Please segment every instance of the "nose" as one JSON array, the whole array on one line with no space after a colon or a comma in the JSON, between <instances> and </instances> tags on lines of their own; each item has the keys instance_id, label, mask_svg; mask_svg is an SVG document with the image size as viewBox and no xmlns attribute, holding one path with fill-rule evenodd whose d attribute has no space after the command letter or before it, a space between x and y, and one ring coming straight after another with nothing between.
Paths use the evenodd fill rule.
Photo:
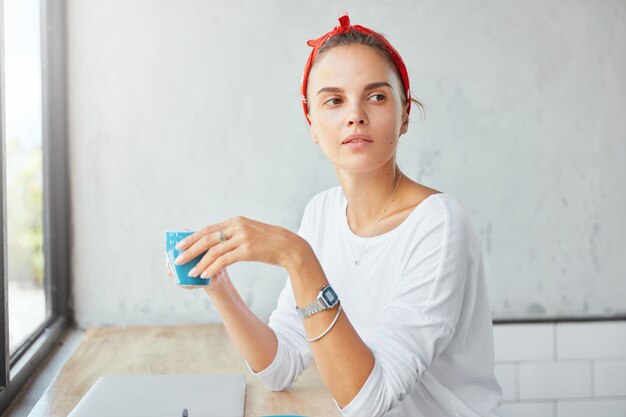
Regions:
<instances>
[{"instance_id":1,"label":"nose","mask_svg":"<svg viewBox=\"0 0 626 417\"><path fill-rule=\"evenodd\" d=\"M365 125L368 123L367 114L359 103L354 103L350 108L346 121L347 126L352 126L356 124L361 125Z\"/></svg>"}]
</instances>

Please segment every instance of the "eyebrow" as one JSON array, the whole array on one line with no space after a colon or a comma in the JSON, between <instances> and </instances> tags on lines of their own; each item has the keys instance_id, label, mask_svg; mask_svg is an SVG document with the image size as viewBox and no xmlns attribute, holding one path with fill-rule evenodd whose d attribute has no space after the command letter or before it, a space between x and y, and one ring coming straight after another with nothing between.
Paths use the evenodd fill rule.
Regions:
<instances>
[{"instance_id":1,"label":"eyebrow","mask_svg":"<svg viewBox=\"0 0 626 417\"><path fill-rule=\"evenodd\" d=\"M366 91L385 86L390 88L393 89L393 88L389 83L385 82L376 82L368 84L364 87L364 91ZM323 92L340 92L344 91L340 88L336 87L323 87L318 91L317 95L318 95Z\"/></svg>"}]
</instances>

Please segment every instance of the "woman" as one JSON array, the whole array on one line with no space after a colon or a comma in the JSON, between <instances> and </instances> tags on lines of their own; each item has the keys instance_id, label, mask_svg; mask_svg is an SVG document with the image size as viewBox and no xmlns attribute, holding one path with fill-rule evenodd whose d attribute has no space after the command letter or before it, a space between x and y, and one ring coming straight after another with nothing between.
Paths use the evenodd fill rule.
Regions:
<instances>
[{"instance_id":1,"label":"woman","mask_svg":"<svg viewBox=\"0 0 626 417\"><path fill-rule=\"evenodd\" d=\"M331 32L307 44L313 48L302 79L303 106L313 141L334 166L340 185L315 195L306 206L298 232L240 217L205 227L178 244L185 251L174 263L182 264L209 250L190 275L214 278L205 290L213 301L232 340L254 374L272 390L287 389L313 358L324 383L344 416L497 416L502 393L494 376L492 327L479 240L471 223L459 202L452 196L416 183L402 174L395 161L399 137L407 131L411 101L408 76L402 59L383 36L361 26L351 26L347 14ZM225 267L240 261L257 261L284 267L289 276L267 326L250 311L232 284Z\"/></svg>"}]
</instances>

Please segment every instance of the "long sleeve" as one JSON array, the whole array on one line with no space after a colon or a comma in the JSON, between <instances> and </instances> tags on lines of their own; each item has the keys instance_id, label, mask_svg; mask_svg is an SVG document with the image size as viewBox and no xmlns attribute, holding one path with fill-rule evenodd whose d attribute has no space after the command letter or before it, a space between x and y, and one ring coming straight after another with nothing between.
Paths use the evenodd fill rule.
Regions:
<instances>
[{"instance_id":1,"label":"long sleeve","mask_svg":"<svg viewBox=\"0 0 626 417\"><path fill-rule=\"evenodd\" d=\"M289 388L297 378L308 365L312 359L312 354L306 340L305 330L301 319L297 313L295 300L290 279L288 276L286 282L278 298L277 307L270 316L268 325L275 332L278 342L277 354L271 364L267 368L255 373L246 361L247 368L265 385L271 390L280 391ZM297 234L306 240L306 230L309 223L308 215L309 204L304 211L299 229Z\"/></svg>"},{"instance_id":2,"label":"long sleeve","mask_svg":"<svg viewBox=\"0 0 626 417\"><path fill-rule=\"evenodd\" d=\"M442 205L443 210L432 213L422 225L422 229L413 249L409 254L402 276L395 283L391 297L377 323L375 335L368 344L375 357L375 365L369 377L355 398L340 411L346 416L381 416L399 404L408 394L434 361L446 347L454 335L463 300L463 295L468 272L467 268L470 249L469 229L463 218L451 218L446 206Z\"/></svg>"},{"instance_id":3,"label":"long sleeve","mask_svg":"<svg viewBox=\"0 0 626 417\"><path fill-rule=\"evenodd\" d=\"M278 341L278 347L276 355L273 361L267 368L256 373L252 370L247 362L248 369L264 383L270 390L279 391L289 388L311 361L312 355L305 339L304 327L297 313L290 281L288 278L287 282L280 295L278 305L270 317L269 326L276 334Z\"/></svg>"}]
</instances>

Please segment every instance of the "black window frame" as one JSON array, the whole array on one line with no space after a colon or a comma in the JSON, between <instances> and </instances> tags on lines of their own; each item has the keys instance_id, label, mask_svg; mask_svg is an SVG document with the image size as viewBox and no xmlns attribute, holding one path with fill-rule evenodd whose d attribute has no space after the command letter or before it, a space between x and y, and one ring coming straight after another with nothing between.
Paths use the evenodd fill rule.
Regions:
<instances>
[{"instance_id":1,"label":"black window frame","mask_svg":"<svg viewBox=\"0 0 626 417\"><path fill-rule=\"evenodd\" d=\"M4 29L0 30L0 199L1 216L0 265L2 280L0 287L0 343L5 347L0 364L0 414L6 410L73 321L73 314L68 304L70 276L69 251L69 194L67 162L66 69L66 9L64 0L40 0L42 87L43 219L44 237L44 283L47 317L13 353L9 351L8 305L7 228L5 134L4 67ZM4 0L0 0L0 28L4 28Z\"/></svg>"}]
</instances>

